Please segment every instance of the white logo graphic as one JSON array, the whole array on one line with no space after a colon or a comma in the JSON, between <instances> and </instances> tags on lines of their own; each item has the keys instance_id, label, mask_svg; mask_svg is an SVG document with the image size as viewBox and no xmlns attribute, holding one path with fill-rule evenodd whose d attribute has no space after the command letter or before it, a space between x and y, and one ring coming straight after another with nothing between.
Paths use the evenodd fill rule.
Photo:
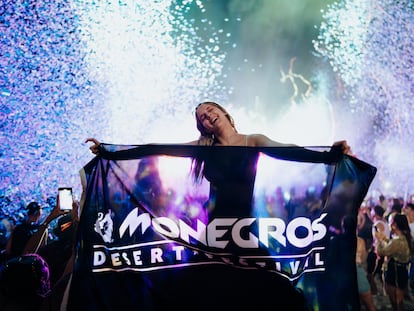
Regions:
<instances>
[{"instance_id":1,"label":"white logo graphic","mask_svg":"<svg viewBox=\"0 0 414 311\"><path fill-rule=\"evenodd\" d=\"M97 219L95 223L95 231L102 237L103 241L109 243L113 242L112 234L113 232L113 221L111 217L112 213L111 214L111 210L110 210L105 214L99 211Z\"/></svg>"}]
</instances>

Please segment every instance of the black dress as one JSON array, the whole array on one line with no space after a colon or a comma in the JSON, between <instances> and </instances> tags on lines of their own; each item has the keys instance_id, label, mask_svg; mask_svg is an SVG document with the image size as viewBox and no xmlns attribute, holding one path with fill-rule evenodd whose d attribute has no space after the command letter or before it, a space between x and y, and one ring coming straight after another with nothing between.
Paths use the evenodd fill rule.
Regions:
<instances>
[{"instance_id":1,"label":"black dress","mask_svg":"<svg viewBox=\"0 0 414 311\"><path fill-rule=\"evenodd\" d=\"M210 195L208 205L210 219L217 217L251 217L254 186L256 175L257 162L259 154L257 150L240 147L216 147L217 149L210 152L205 160L204 169L204 176L210 183Z\"/></svg>"}]
</instances>

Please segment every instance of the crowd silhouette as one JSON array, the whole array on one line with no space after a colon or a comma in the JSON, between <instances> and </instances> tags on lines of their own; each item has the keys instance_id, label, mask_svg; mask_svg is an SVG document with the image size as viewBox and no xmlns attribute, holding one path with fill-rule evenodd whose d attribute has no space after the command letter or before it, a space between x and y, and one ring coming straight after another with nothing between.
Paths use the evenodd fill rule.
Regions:
<instances>
[{"instance_id":1,"label":"crowd silhouette","mask_svg":"<svg viewBox=\"0 0 414 311\"><path fill-rule=\"evenodd\" d=\"M11 206L3 207L1 220L4 238L1 247L0 278L0 310L8 311L39 310L60 310L67 282L73 267L75 234L79 217L79 203L74 200L71 211L64 211L60 209L59 200L53 200L49 199L45 205L49 213L44 213L42 205L35 201L29 203L26 207L15 209Z\"/></svg>"},{"instance_id":2,"label":"crowd silhouette","mask_svg":"<svg viewBox=\"0 0 414 311\"><path fill-rule=\"evenodd\" d=\"M11 201L3 198L1 202L1 260L0 281L0 301L2 310L23 310L27 307L26 303L30 301L32 307L39 310L58 310L63 299L63 295L71 269L71 261L73 253L74 236L78 220L79 204L74 201L72 212L61 212L56 201L50 198L42 204L38 202L31 202L25 206L14 206ZM381 195L377 198L367 197L359 209L356 226L358 239L363 242L365 255L357 258L359 273L363 271L370 287L361 291L365 292L361 297L361 310L410 310L406 306L412 303L414 291L414 273L412 243L414 236L414 202L398 197L387 197ZM279 189L261 199L266 202L266 209L269 215L286 217L296 212L288 209L299 207L313 212L315 206L319 206L324 194L323 188L317 196L312 190L300 200L293 196L283 195L283 189ZM389 262L397 262L399 283L391 285L394 290L390 290L390 273ZM377 305L368 309L364 301L371 301L373 296L375 304L379 303L377 297L387 298L390 309L382 309ZM408 246L409 255L405 249L406 256L401 256L401 247L390 247L388 244L399 239L402 244ZM25 271L34 271L26 267L36 267L40 272L36 274L41 280L33 280L33 274ZM400 233L402 224L409 236L405 241L405 235ZM16 296L17 291L21 291L29 298L22 300L20 295ZM20 307L16 301L25 302ZM12 249L13 239L17 246ZM28 281L22 282L22 278ZM17 238L18 233L22 236Z\"/></svg>"}]
</instances>

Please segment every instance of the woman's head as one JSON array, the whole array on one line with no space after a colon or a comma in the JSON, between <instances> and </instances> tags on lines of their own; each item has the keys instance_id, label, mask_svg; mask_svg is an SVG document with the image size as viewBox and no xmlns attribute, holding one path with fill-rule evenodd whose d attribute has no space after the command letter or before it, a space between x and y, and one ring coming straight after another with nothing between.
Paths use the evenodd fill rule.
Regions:
<instances>
[{"instance_id":1,"label":"woman's head","mask_svg":"<svg viewBox=\"0 0 414 311\"><path fill-rule=\"evenodd\" d=\"M410 230L408 220L406 216L406 215L401 214L397 213L393 216L391 224L391 226L392 229L397 229L403 232L405 231L409 231Z\"/></svg>"},{"instance_id":2,"label":"woman's head","mask_svg":"<svg viewBox=\"0 0 414 311\"><path fill-rule=\"evenodd\" d=\"M395 232L398 230L404 235L407 241L410 251L411 253L412 251L412 246L413 246L412 242L412 238L408 220L406 215L398 213L395 213L392 219L391 226L392 231Z\"/></svg>"},{"instance_id":3,"label":"woman's head","mask_svg":"<svg viewBox=\"0 0 414 311\"><path fill-rule=\"evenodd\" d=\"M196 124L197 128L199 131L201 136L206 137L214 138L214 135L211 130L205 125L206 119L208 119L210 113L214 114L215 113L219 113L224 115L227 119L232 127L235 129L234 121L230 114L220 105L214 102L203 102L198 105L195 110Z\"/></svg>"}]
</instances>

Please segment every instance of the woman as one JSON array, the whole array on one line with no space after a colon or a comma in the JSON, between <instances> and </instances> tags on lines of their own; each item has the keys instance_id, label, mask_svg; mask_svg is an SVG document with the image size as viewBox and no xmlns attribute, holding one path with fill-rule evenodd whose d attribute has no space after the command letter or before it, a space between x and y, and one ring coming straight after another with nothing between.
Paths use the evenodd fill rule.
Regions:
<instances>
[{"instance_id":1,"label":"woman","mask_svg":"<svg viewBox=\"0 0 414 311\"><path fill-rule=\"evenodd\" d=\"M206 206L210 213L210 217L225 216L245 216L249 214L250 210L258 156L258 152L249 152L237 155L229 151L224 158L223 153L217 154L210 153L209 158L200 158L194 159L193 171L195 180L200 181L204 176L210 183L210 200ZM220 105L214 102L203 102L195 108L196 126L200 133L199 140L184 143L188 145L213 146L267 147L297 147L302 151L306 151L321 158L327 153L306 150L293 144L286 144L274 141L262 134L242 134L237 131L234 120L228 112ZM339 149L346 154L350 154L350 148L345 140L334 143L335 149ZM90 149L95 154L99 153L100 142L94 138L89 138L84 142L94 142ZM228 210L232 206L238 206L237 210ZM225 177L222 172L226 172Z\"/></svg>"},{"instance_id":2,"label":"woman","mask_svg":"<svg viewBox=\"0 0 414 311\"><path fill-rule=\"evenodd\" d=\"M412 239L407 218L404 214L395 214L391 223L391 231L393 235L391 239L388 239L383 232L379 231L375 233L378 256L386 256L383 271L384 275L385 289L394 311L404 310L404 291L408 283L408 267L410 259Z\"/></svg>"},{"instance_id":3,"label":"woman","mask_svg":"<svg viewBox=\"0 0 414 311\"><path fill-rule=\"evenodd\" d=\"M162 300L176 299L181 293L196 292L201 296L194 295L190 297L196 303L202 301L206 308L215 309L219 304L220 299L213 299L206 301L203 293L213 293L217 296L233 302L233 306L247 307L252 301L256 301L256 308L261 300L264 309L271 308L275 309L283 307L290 310L306 310L306 303L304 297L289 281L275 274L271 274L266 271L237 269L227 265L211 266L205 265L199 267L195 266L190 268L173 270L175 274L170 287L173 292ZM219 152L208 152L194 159L193 166L193 171L196 182L205 177L210 183L210 195L206 206L211 220L217 217L250 217L258 153L254 148L221 148ZM213 102L205 102L198 105L195 110L196 126L200 133L199 139L185 144L189 145L227 147L295 147L305 149L291 144L285 144L274 141L262 134L242 134L237 131L233 118L223 107ZM95 154L100 153L100 142L93 138L88 138L85 142L94 142L90 149ZM344 153L349 153L350 149L345 140L334 144ZM190 281L197 279L204 281L196 285ZM323 152L308 151L313 154L322 155Z\"/></svg>"}]
</instances>

